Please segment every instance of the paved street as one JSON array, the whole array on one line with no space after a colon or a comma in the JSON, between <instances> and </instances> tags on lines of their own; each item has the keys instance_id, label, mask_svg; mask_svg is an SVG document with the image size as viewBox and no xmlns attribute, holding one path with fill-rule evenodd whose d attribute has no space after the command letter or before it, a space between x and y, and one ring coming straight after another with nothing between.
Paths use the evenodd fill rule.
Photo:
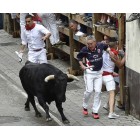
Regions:
<instances>
[{"instance_id":1,"label":"paved street","mask_svg":"<svg viewBox=\"0 0 140 140\"><path fill-rule=\"evenodd\" d=\"M26 53L24 56L24 60L22 64L18 63L18 59L15 53L15 51L19 50L20 43L20 39L18 38L12 38L12 36L8 34L3 30L0 30L0 82L0 88L1 92L0 99L2 106L1 105L0 110L2 112L0 115L0 119L4 116L12 116L16 117L10 120L15 122L11 125L22 125L18 123L21 119L22 121L22 116L25 116L25 118L28 118L28 123L23 123L23 125L48 125L45 121L45 112L42 119L41 120L37 118L34 117L34 112L33 108L32 111L28 113L24 111L25 93L21 85L18 75L20 70L27 58L27 57ZM102 101L101 107L99 112L100 116L100 119L98 120L93 119L90 112L91 112L91 109L92 103L90 99L89 113L89 117L84 117L82 114L82 103L83 93L85 89L84 87L84 83L82 75L77 77L81 80L78 82L74 81L68 84L67 91L66 95L67 99L65 103L63 103L64 112L66 116L70 121L70 126L138 126L140 125L140 121L136 119L132 116L131 115L127 116L126 116L124 111L120 110L116 107L115 108L115 112L120 115L120 118L116 119L108 119L107 114L108 116L108 112L102 108L104 104L107 100L107 93L102 93L101 97ZM59 68L64 72L67 72L67 68L69 67L69 63L68 62L57 59L53 60L49 60L49 63L54 65ZM55 117L53 117L56 121L59 125L63 125L61 122L60 116L53 102L50 106L51 114ZM8 125L5 123L1 123L1 121L0 120L0 125ZM13 102L14 106L18 106L18 108L12 107ZM7 84L7 79L11 83ZM9 85L14 85L14 87L13 87ZM32 119L34 120L32 124ZM8 112L5 110L9 110ZM18 120L17 122L14 120ZM51 125L55 125L55 122L54 124ZM6 78L6 80L3 79Z\"/></svg>"},{"instance_id":2,"label":"paved street","mask_svg":"<svg viewBox=\"0 0 140 140\"><path fill-rule=\"evenodd\" d=\"M52 121L48 123L45 120L45 114L42 110L41 113L43 116L44 117L38 118L36 118L35 115L33 108L31 106L31 111L24 112L24 106L26 99L26 97L23 91L10 80L7 76L0 72L0 104L1 102L0 109L0 126L41 126L57 126L58 124L54 121Z\"/></svg>"}]
</instances>

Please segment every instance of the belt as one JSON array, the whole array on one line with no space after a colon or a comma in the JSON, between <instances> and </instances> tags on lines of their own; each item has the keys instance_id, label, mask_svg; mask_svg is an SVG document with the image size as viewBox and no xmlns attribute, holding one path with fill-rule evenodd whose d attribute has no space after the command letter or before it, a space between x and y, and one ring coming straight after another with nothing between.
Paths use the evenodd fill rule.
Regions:
<instances>
[{"instance_id":1,"label":"belt","mask_svg":"<svg viewBox=\"0 0 140 140\"><path fill-rule=\"evenodd\" d=\"M44 48L39 48L41 49L37 49L33 50L33 51L37 52L42 50Z\"/></svg>"},{"instance_id":2,"label":"belt","mask_svg":"<svg viewBox=\"0 0 140 140\"><path fill-rule=\"evenodd\" d=\"M113 75L113 71L111 74L111 72L103 71L103 72L102 76Z\"/></svg>"}]
</instances>

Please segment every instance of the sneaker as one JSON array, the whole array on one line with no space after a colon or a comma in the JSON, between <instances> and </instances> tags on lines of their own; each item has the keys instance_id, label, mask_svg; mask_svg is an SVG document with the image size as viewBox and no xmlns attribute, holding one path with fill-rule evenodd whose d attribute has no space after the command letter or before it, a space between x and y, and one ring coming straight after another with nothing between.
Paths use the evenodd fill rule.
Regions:
<instances>
[{"instance_id":1,"label":"sneaker","mask_svg":"<svg viewBox=\"0 0 140 140\"><path fill-rule=\"evenodd\" d=\"M107 103L102 107L106 110L109 111L109 104Z\"/></svg>"},{"instance_id":2,"label":"sneaker","mask_svg":"<svg viewBox=\"0 0 140 140\"><path fill-rule=\"evenodd\" d=\"M84 108L83 109L83 113L84 115L88 115L88 110Z\"/></svg>"},{"instance_id":3,"label":"sneaker","mask_svg":"<svg viewBox=\"0 0 140 140\"><path fill-rule=\"evenodd\" d=\"M97 113L93 113L92 111L92 115L94 119L99 119L99 114Z\"/></svg>"},{"instance_id":4,"label":"sneaker","mask_svg":"<svg viewBox=\"0 0 140 140\"><path fill-rule=\"evenodd\" d=\"M140 18L140 14L138 13L132 13L128 18L127 20L126 18L126 22L131 22L132 21Z\"/></svg>"},{"instance_id":5,"label":"sneaker","mask_svg":"<svg viewBox=\"0 0 140 140\"><path fill-rule=\"evenodd\" d=\"M113 112L114 113L109 113L108 118L111 119L115 119L119 117L119 115L118 115Z\"/></svg>"}]
</instances>

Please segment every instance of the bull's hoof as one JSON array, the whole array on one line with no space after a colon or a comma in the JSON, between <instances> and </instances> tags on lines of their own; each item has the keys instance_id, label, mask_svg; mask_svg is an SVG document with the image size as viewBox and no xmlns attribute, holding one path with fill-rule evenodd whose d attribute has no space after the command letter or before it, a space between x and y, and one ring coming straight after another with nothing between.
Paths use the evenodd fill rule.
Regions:
<instances>
[{"instance_id":1,"label":"bull's hoof","mask_svg":"<svg viewBox=\"0 0 140 140\"><path fill-rule=\"evenodd\" d=\"M65 124L69 124L71 122L68 120L64 120L63 123Z\"/></svg>"},{"instance_id":2,"label":"bull's hoof","mask_svg":"<svg viewBox=\"0 0 140 140\"><path fill-rule=\"evenodd\" d=\"M34 115L38 118L42 117L41 113L37 113Z\"/></svg>"},{"instance_id":3,"label":"bull's hoof","mask_svg":"<svg viewBox=\"0 0 140 140\"><path fill-rule=\"evenodd\" d=\"M46 118L46 120L47 122L52 121L52 118Z\"/></svg>"},{"instance_id":4,"label":"bull's hoof","mask_svg":"<svg viewBox=\"0 0 140 140\"><path fill-rule=\"evenodd\" d=\"M30 108L29 107L25 107L25 111L30 111Z\"/></svg>"}]
</instances>

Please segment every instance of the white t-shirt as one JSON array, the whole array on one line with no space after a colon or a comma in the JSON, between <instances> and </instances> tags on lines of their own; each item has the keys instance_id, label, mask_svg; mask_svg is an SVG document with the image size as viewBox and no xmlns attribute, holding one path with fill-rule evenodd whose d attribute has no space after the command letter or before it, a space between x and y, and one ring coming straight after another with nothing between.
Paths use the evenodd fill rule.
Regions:
<instances>
[{"instance_id":1,"label":"white t-shirt","mask_svg":"<svg viewBox=\"0 0 140 140\"><path fill-rule=\"evenodd\" d=\"M103 57L103 62L102 71L103 71L112 72L110 73L114 72L115 64L111 59L109 53L105 51L104 50Z\"/></svg>"},{"instance_id":2,"label":"white t-shirt","mask_svg":"<svg viewBox=\"0 0 140 140\"><path fill-rule=\"evenodd\" d=\"M22 43L23 45L27 45L28 42L28 46L29 50L33 50L43 48L45 47L45 44L43 40L42 39L43 36L49 33L50 33L50 31L46 29L43 25L36 24L34 28L31 30L26 30L26 29L24 30Z\"/></svg>"}]
</instances>

